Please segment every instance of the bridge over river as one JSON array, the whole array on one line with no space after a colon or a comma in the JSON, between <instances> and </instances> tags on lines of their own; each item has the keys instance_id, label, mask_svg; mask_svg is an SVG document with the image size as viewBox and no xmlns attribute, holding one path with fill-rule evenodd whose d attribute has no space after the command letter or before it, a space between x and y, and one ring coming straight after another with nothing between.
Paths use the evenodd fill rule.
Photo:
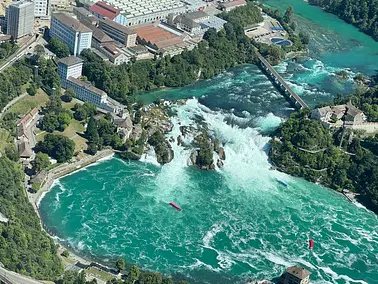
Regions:
<instances>
[{"instance_id":1,"label":"bridge over river","mask_svg":"<svg viewBox=\"0 0 378 284\"><path fill-rule=\"evenodd\" d=\"M259 67L262 68L263 72L267 74L274 83L280 90L294 107L298 109L302 109L309 108L309 107L302 99L299 95L295 93L293 89L287 84L281 76L264 57L256 50L256 53L260 62Z\"/></svg>"}]
</instances>

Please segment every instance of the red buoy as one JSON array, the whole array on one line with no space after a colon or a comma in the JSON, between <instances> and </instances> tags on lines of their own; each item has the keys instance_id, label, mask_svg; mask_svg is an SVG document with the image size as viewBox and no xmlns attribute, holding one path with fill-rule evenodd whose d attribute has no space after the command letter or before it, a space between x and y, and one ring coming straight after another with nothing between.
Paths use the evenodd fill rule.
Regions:
<instances>
[{"instance_id":1,"label":"red buoy","mask_svg":"<svg viewBox=\"0 0 378 284\"><path fill-rule=\"evenodd\" d=\"M314 245L314 243L313 239L310 239L309 242L309 249L313 249Z\"/></svg>"}]
</instances>

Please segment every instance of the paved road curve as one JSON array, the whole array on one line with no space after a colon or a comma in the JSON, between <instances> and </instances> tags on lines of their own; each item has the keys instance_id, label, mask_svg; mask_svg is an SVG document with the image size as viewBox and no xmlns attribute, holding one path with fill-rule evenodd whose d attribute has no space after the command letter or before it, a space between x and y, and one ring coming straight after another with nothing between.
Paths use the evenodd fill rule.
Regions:
<instances>
[{"instance_id":1,"label":"paved road curve","mask_svg":"<svg viewBox=\"0 0 378 284\"><path fill-rule=\"evenodd\" d=\"M14 272L9 271L1 267L0 268L0 281L2 281L7 284L41 284L43 283L29 278L25 276L18 274Z\"/></svg>"}]
</instances>

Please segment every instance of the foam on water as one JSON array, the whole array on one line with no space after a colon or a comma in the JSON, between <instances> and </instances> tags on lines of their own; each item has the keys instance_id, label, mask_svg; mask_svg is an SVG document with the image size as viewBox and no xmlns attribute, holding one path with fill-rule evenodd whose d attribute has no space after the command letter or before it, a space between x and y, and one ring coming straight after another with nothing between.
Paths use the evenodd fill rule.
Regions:
<instances>
[{"instance_id":1,"label":"foam on water","mask_svg":"<svg viewBox=\"0 0 378 284\"><path fill-rule=\"evenodd\" d=\"M187 167L190 150L171 142L175 155L173 162L157 168L151 161L155 155L151 152L143 162L125 162L115 158L103 162L87 170L57 181L54 187L41 203L41 212L48 224L53 224L59 237L79 254L100 260L125 256L128 262L137 262L145 268L168 272L174 271L184 273L195 283L214 283L214 276L219 283L236 283L235 278L270 278L279 275L286 266L298 263L313 271L313 280L325 283L375 283L370 280L378 276L378 264L374 260L374 250L378 249L378 233L369 234L365 227L378 228L377 219L373 219L370 212L357 208L338 195L319 187L271 170L266 153L269 138L261 135L260 131L265 131L278 125L280 119L271 113L258 117L246 112L240 118L230 112L210 110L195 99L189 99L185 105L174 106L178 115L172 119L173 129L168 135L176 140L181 133L180 126L196 126L196 121L203 120L212 135L218 138L225 148L226 158L224 167L215 172L203 172ZM316 251L307 251L308 238L316 239ZM169 201L174 201L182 207L184 211L178 212L168 206ZM276 183L276 177L285 180L290 186L286 189ZM58 199L61 206L56 206L50 201ZM368 271L362 272L363 267L368 267ZM251 120L255 128L249 127ZM108 174L116 170L117 174ZM349 266L359 267L353 270ZM354 217L361 221L354 222Z\"/></svg>"}]
</instances>

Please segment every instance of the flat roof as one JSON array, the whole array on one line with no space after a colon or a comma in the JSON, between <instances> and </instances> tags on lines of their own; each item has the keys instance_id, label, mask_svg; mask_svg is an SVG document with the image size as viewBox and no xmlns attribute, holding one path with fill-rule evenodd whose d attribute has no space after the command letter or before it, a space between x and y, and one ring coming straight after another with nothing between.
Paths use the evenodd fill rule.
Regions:
<instances>
[{"instance_id":1,"label":"flat roof","mask_svg":"<svg viewBox=\"0 0 378 284\"><path fill-rule=\"evenodd\" d=\"M110 26L117 30L118 30L124 33L124 34L131 35L136 33L135 30L132 29L120 24L108 19L100 19L99 24L100 22L99 26L101 29L101 25L102 23Z\"/></svg>"},{"instance_id":2,"label":"flat roof","mask_svg":"<svg viewBox=\"0 0 378 284\"><path fill-rule=\"evenodd\" d=\"M91 29L90 29L81 23L76 19L64 13L53 13L52 16L63 24L67 27L77 32L92 32Z\"/></svg>"},{"instance_id":3,"label":"flat roof","mask_svg":"<svg viewBox=\"0 0 378 284\"><path fill-rule=\"evenodd\" d=\"M66 57L59 60L59 63L62 63L68 66L70 66L80 63L84 62L83 61L83 60L75 56L68 56L70 57Z\"/></svg>"},{"instance_id":4,"label":"flat roof","mask_svg":"<svg viewBox=\"0 0 378 284\"><path fill-rule=\"evenodd\" d=\"M87 89L95 93L96 93L101 96L107 96L106 92L103 91L99 89L87 82L85 82L70 76L68 79L68 80L73 82L74 83Z\"/></svg>"}]
</instances>

